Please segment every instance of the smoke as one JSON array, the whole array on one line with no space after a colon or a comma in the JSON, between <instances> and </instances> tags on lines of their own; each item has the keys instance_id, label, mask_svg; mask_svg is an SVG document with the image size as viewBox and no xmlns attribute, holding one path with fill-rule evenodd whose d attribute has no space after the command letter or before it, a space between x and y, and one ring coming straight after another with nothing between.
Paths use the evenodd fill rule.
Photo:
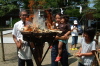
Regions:
<instances>
[{"instance_id":1,"label":"smoke","mask_svg":"<svg viewBox=\"0 0 100 66\"><path fill-rule=\"evenodd\" d=\"M39 16L39 14L38 10L34 10L34 16L33 20L32 24L33 22L33 27L36 28L42 29L46 29L44 18Z\"/></svg>"}]
</instances>

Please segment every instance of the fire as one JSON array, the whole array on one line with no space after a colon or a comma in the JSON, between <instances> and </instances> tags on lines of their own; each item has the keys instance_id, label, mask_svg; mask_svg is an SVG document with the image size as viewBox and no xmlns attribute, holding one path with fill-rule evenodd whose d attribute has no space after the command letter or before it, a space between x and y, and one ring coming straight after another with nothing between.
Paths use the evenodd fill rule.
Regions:
<instances>
[{"instance_id":1,"label":"fire","mask_svg":"<svg viewBox=\"0 0 100 66\"><path fill-rule=\"evenodd\" d=\"M26 18L26 21L29 21L33 23L30 25L24 26L23 32L24 31L35 32L39 33L37 32L49 32L47 31L52 30L52 22L53 23L52 19L52 15L50 11L49 10L45 10L47 17L45 18L47 18L45 23L42 17L41 19L38 15L39 14L38 9L34 9L34 10L33 12L33 7L35 4L34 0L30 0L29 3L28 8L29 6L30 14L28 18ZM44 4L44 2L39 1L40 4ZM33 18L34 16L34 20ZM54 31L52 31L52 32L53 32Z\"/></svg>"},{"instance_id":2,"label":"fire","mask_svg":"<svg viewBox=\"0 0 100 66\"><path fill-rule=\"evenodd\" d=\"M29 32L33 31L33 29L30 25L28 26L24 26L23 31L28 31Z\"/></svg>"},{"instance_id":3,"label":"fire","mask_svg":"<svg viewBox=\"0 0 100 66\"><path fill-rule=\"evenodd\" d=\"M33 13L33 5L35 4L33 0L30 0L29 3L28 7L29 7L31 13Z\"/></svg>"},{"instance_id":4,"label":"fire","mask_svg":"<svg viewBox=\"0 0 100 66\"><path fill-rule=\"evenodd\" d=\"M28 21L32 22L34 15L32 13L30 16L26 18L26 21Z\"/></svg>"},{"instance_id":5,"label":"fire","mask_svg":"<svg viewBox=\"0 0 100 66\"><path fill-rule=\"evenodd\" d=\"M47 24L46 25L48 29L52 29L52 25L53 21L52 22L52 17L51 13L47 10L45 10L45 11L47 15L47 21L46 19Z\"/></svg>"}]
</instances>

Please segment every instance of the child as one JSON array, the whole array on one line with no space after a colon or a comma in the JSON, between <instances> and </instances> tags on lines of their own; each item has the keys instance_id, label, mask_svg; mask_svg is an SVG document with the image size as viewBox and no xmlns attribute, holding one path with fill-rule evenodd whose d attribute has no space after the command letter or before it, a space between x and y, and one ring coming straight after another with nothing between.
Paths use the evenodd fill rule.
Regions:
<instances>
[{"instance_id":1,"label":"child","mask_svg":"<svg viewBox=\"0 0 100 66\"><path fill-rule=\"evenodd\" d=\"M72 42L70 49L71 50L77 50L76 45L77 45L78 37L78 25L77 20L74 20L74 25L71 26L71 30ZM74 49L73 47L74 45Z\"/></svg>"},{"instance_id":2,"label":"child","mask_svg":"<svg viewBox=\"0 0 100 66\"><path fill-rule=\"evenodd\" d=\"M96 50L96 45L95 41L92 40L94 40L95 32L94 28L90 27L86 27L88 28L85 28L84 33L84 35L81 40L81 46L79 50L76 54L79 58L80 57L79 61L78 66L91 66L92 63L94 58L94 53Z\"/></svg>"},{"instance_id":3,"label":"child","mask_svg":"<svg viewBox=\"0 0 100 66\"><path fill-rule=\"evenodd\" d=\"M67 37L70 33L70 28L69 24L66 23L68 19L67 20L65 16L61 16L61 19L59 24L58 27L59 30L63 32L57 36L63 36L65 33ZM62 47L64 43L67 44L68 40L59 40L58 49L58 54L55 60L57 62L58 60L59 62L61 58L62 48ZM67 31L67 35L66 33Z\"/></svg>"}]
</instances>

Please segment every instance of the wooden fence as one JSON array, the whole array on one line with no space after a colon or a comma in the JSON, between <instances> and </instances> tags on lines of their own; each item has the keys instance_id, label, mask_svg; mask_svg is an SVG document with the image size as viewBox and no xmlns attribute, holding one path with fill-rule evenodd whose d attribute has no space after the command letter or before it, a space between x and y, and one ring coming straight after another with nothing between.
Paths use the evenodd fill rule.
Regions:
<instances>
[{"instance_id":1,"label":"wooden fence","mask_svg":"<svg viewBox=\"0 0 100 66\"><path fill-rule=\"evenodd\" d=\"M97 46L96 44L96 49L97 49L95 53L95 57L94 61L93 66L100 66L100 44L99 40L100 32L97 32L96 35L96 39L95 39Z\"/></svg>"}]
</instances>

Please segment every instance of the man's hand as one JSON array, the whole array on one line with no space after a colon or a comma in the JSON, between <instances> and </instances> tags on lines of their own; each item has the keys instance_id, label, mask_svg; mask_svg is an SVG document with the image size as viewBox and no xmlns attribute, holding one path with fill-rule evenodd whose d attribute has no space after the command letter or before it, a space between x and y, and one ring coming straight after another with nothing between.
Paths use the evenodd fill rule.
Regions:
<instances>
[{"instance_id":1,"label":"man's hand","mask_svg":"<svg viewBox=\"0 0 100 66\"><path fill-rule=\"evenodd\" d=\"M16 44L19 49L21 49L22 44L23 44L22 40L18 39L20 40L16 42L18 43Z\"/></svg>"}]
</instances>

